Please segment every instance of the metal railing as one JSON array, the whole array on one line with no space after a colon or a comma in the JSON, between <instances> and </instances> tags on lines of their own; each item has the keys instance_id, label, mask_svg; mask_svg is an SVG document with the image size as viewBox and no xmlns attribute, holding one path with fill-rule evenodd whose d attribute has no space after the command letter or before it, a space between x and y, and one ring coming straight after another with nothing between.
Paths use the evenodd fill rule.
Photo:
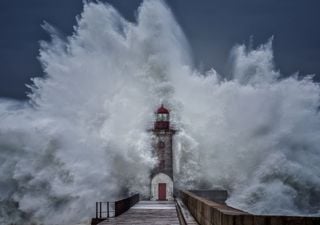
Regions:
<instances>
[{"instance_id":1,"label":"metal railing","mask_svg":"<svg viewBox=\"0 0 320 225\"><path fill-rule=\"evenodd\" d=\"M140 197L139 194L136 194L132 196L131 197L120 200L115 202L115 216L119 216L120 215L129 209L138 202L139 202Z\"/></svg>"},{"instance_id":2,"label":"metal railing","mask_svg":"<svg viewBox=\"0 0 320 225\"><path fill-rule=\"evenodd\" d=\"M115 202L96 202L96 218L99 219L103 219L107 218L114 217L115 213L115 206L114 208Z\"/></svg>"},{"instance_id":3,"label":"metal railing","mask_svg":"<svg viewBox=\"0 0 320 225\"><path fill-rule=\"evenodd\" d=\"M138 202L140 198L139 194L136 194L132 196L124 199L112 202L96 202L96 219L104 219L112 217L116 217L120 215L129 209Z\"/></svg>"}]
</instances>

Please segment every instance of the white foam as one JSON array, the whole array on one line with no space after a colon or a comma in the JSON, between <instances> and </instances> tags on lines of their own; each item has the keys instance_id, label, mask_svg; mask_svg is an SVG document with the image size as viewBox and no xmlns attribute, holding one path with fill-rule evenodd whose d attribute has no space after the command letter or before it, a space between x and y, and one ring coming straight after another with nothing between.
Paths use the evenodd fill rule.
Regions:
<instances>
[{"instance_id":1,"label":"white foam","mask_svg":"<svg viewBox=\"0 0 320 225\"><path fill-rule=\"evenodd\" d=\"M151 154L152 149L150 135L147 131L153 124L153 111L163 102L171 111L172 123L179 131L175 138L175 181L182 188L219 187L227 189L230 195L229 204L254 213L319 214L320 184L319 172L320 120L318 112L320 91L319 86L308 78L300 80L295 77L279 79L281 73L274 68L271 41L251 51L242 45L235 47L232 52L233 72L230 80L223 79L214 70L202 75L193 67L188 45L184 35L167 6L162 1L146 0L139 9L136 23L127 22L112 6L101 3L86 3L73 35L65 40L60 39L49 25L44 26L51 32L53 39L51 43L42 43L40 58L46 77L34 79L29 104L3 100L0 104L0 199L10 201L1 205L2 223L18 223L25 213L35 220L48 224L54 223L65 224L81 221L94 216L94 202L116 199L122 194L139 192L145 195L149 193L149 173L155 162ZM12 201L20 203L18 207Z\"/></svg>"}]
</instances>

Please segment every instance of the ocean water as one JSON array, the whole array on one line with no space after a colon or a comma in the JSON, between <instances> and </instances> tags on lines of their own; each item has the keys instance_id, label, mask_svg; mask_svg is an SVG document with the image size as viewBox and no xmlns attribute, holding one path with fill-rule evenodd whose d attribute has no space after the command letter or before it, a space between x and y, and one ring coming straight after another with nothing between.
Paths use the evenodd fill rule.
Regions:
<instances>
[{"instance_id":1,"label":"ocean water","mask_svg":"<svg viewBox=\"0 0 320 225\"><path fill-rule=\"evenodd\" d=\"M230 54L230 75L218 74L213 68L203 74L194 67L188 41L171 11L162 0L145 0L137 10L136 22L128 22L110 5L98 2L84 3L84 8L75 26L73 35L63 39L49 23L42 26L53 36L51 42L41 42L39 59L42 65L44 77L32 79L28 101L24 102L5 99L0 100L0 224L73 224L82 222L93 216L95 201L113 200L122 195L139 192L147 197L149 190L149 174L156 161L151 154L151 135L147 130L153 126L154 112L161 103L171 110L171 124L179 131L174 138L175 181L178 188L225 188L230 194L227 204L257 214L320 215L320 118L319 114L320 86L312 80L312 76L284 76L276 69L273 58L272 38L256 48L250 48L244 45L235 45Z\"/></svg>"}]
</instances>

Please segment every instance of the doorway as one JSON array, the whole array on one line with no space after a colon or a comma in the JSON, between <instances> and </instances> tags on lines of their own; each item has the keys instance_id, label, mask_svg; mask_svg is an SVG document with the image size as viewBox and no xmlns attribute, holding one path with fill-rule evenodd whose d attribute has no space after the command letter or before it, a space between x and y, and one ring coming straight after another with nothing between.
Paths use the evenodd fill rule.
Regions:
<instances>
[{"instance_id":1,"label":"doorway","mask_svg":"<svg viewBox=\"0 0 320 225\"><path fill-rule=\"evenodd\" d=\"M166 183L159 183L158 188L158 200L166 200Z\"/></svg>"}]
</instances>

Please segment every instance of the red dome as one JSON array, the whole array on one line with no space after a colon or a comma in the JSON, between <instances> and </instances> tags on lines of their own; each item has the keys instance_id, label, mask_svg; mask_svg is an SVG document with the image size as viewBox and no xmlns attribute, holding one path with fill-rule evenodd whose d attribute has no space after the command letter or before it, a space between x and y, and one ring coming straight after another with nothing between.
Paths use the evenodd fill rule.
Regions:
<instances>
[{"instance_id":1,"label":"red dome","mask_svg":"<svg viewBox=\"0 0 320 225\"><path fill-rule=\"evenodd\" d=\"M157 110L157 114L169 114L169 110L164 107L163 104L162 104L160 108Z\"/></svg>"}]
</instances>

